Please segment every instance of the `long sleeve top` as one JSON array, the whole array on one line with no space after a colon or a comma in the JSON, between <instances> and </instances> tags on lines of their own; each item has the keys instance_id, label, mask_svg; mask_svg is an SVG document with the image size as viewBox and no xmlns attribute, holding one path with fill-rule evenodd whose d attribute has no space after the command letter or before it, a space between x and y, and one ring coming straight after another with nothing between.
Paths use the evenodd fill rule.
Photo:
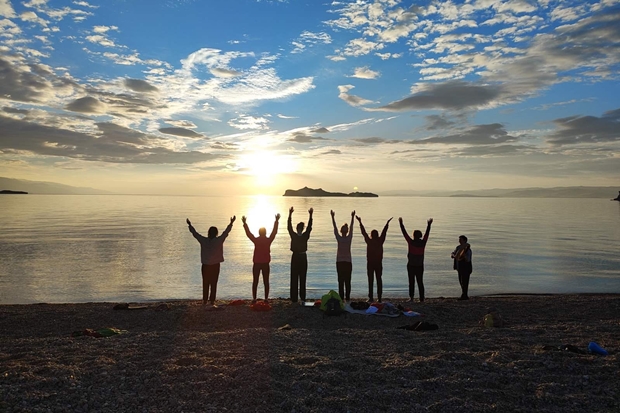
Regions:
<instances>
[{"instance_id":1,"label":"long sleeve top","mask_svg":"<svg viewBox=\"0 0 620 413\"><path fill-rule=\"evenodd\" d=\"M220 263L224 261L223 252L223 244L232 228L232 223L230 223L220 236L213 238L205 237L197 232L193 226L189 225L189 230L196 239L197 239L201 246L201 262L205 265L212 265Z\"/></svg>"},{"instance_id":2,"label":"long sleeve top","mask_svg":"<svg viewBox=\"0 0 620 413\"><path fill-rule=\"evenodd\" d=\"M255 237L250 231L246 223L244 223L244 229L247 237L254 243L255 247L253 255L253 263L269 263L271 260L270 251L270 247L277 233L278 227L278 221L275 221L274 224L273 229L269 237Z\"/></svg>"},{"instance_id":3,"label":"long sleeve top","mask_svg":"<svg viewBox=\"0 0 620 413\"><path fill-rule=\"evenodd\" d=\"M452 255L454 258L454 263L453 268L458 271L460 264L467 264L471 265L472 257L472 251L469 243L464 245L458 245L453 252Z\"/></svg>"},{"instance_id":4,"label":"long sleeve top","mask_svg":"<svg viewBox=\"0 0 620 413\"><path fill-rule=\"evenodd\" d=\"M350 226L347 236L342 236L338 231L334 218L332 218L334 233L338 245L337 250L336 262L352 262L351 249L352 240L353 234L353 230L354 220L352 217Z\"/></svg>"},{"instance_id":5,"label":"long sleeve top","mask_svg":"<svg viewBox=\"0 0 620 413\"><path fill-rule=\"evenodd\" d=\"M312 230L312 226L313 220L311 214L310 216L306 230L301 235L296 233L293 229L292 224L292 217L290 213L287 222L287 228L291 239L290 250L295 253L305 253L307 250L307 245L310 234Z\"/></svg>"},{"instance_id":6,"label":"long sleeve top","mask_svg":"<svg viewBox=\"0 0 620 413\"><path fill-rule=\"evenodd\" d=\"M401 221L400 225L401 231L408 244L408 254L409 264L416 266L423 266L424 260L424 255L425 247L429 237L431 227L431 223L427 223L427 227L422 239L413 239L408 235L403 223Z\"/></svg>"},{"instance_id":7,"label":"long sleeve top","mask_svg":"<svg viewBox=\"0 0 620 413\"><path fill-rule=\"evenodd\" d=\"M383 245L385 241L388 228L390 224L386 224L382 231L381 235L377 238L370 238L367 233L363 224L360 223L361 232L367 245L367 262L372 263L381 263L383 258Z\"/></svg>"}]
</instances>

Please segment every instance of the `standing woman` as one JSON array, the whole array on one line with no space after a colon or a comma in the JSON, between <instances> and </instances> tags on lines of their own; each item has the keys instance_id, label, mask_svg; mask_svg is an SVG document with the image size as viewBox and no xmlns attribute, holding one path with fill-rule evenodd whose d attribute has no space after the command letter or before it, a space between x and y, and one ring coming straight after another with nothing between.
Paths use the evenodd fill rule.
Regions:
<instances>
[{"instance_id":1,"label":"standing woman","mask_svg":"<svg viewBox=\"0 0 620 413\"><path fill-rule=\"evenodd\" d=\"M196 239L201 244L201 261L202 265L201 269L203 284L203 306L209 302L213 307L215 304L220 268L220 263L224 261L223 252L223 244L231 230L236 217L234 215L230 220L229 224L222 234L218 238L218 228L213 226L209 228L207 238L197 232L187 217L186 221L189 230Z\"/></svg>"},{"instance_id":2,"label":"standing woman","mask_svg":"<svg viewBox=\"0 0 620 413\"><path fill-rule=\"evenodd\" d=\"M373 229L371 232L371 236L369 237L362 222L361 217L357 216L356 217L360 225L361 232L367 245L367 272L369 292L369 302L373 302L373 281L376 275L377 285L377 293L378 301L381 302L382 298L382 271L383 245L385 241L387 232L391 218L386 223L380 236L377 230Z\"/></svg>"},{"instance_id":3,"label":"standing woman","mask_svg":"<svg viewBox=\"0 0 620 413\"><path fill-rule=\"evenodd\" d=\"M305 223L299 222L296 227L296 231L293 231L292 224L292 215L294 211L294 207L290 207L288 216L287 227L291 240L290 249L292 252L290 274L290 296L292 302L298 302L298 291L302 304L306 300L306 280L308 264L307 257L307 244L312 230L313 216L313 208L308 209L309 217L307 228L304 233Z\"/></svg>"},{"instance_id":4,"label":"standing woman","mask_svg":"<svg viewBox=\"0 0 620 413\"><path fill-rule=\"evenodd\" d=\"M399 220L401 231L408 244L408 259L407 268L408 276L410 301L413 302L415 290L415 284L417 281L419 292L419 298L420 302L424 302L425 296L425 291L423 282L424 264L424 250L429 237L431 226L433 220L431 217L427 222L427 228L423 237L420 230L413 230L413 239L408 235L404 225L402 217L399 217Z\"/></svg>"},{"instance_id":5,"label":"standing woman","mask_svg":"<svg viewBox=\"0 0 620 413\"><path fill-rule=\"evenodd\" d=\"M462 296L457 300L468 300L468 288L471 274L473 270L472 265L472 252L468 239L464 234L459 237L459 244L450 256L454 259L453 269L457 270L459 282L462 290Z\"/></svg>"},{"instance_id":6,"label":"standing woman","mask_svg":"<svg viewBox=\"0 0 620 413\"><path fill-rule=\"evenodd\" d=\"M339 235L335 219L335 213L332 209L330 212L332 219L334 234L338 244L336 262L336 266L338 278L339 294L342 300L346 301L350 301L352 266L351 248L355 211L352 211L351 216L351 221L350 226L345 223L340 229L341 235Z\"/></svg>"},{"instance_id":7,"label":"standing woman","mask_svg":"<svg viewBox=\"0 0 620 413\"><path fill-rule=\"evenodd\" d=\"M263 276L265 302L268 301L269 289L270 259L271 261L270 251L270 247L277 233L280 214L276 214L272 232L269 237L266 237L266 230L263 226L259 230L259 236L255 237L250 231L247 224L247 220L245 216L242 217L243 226L247 237L254 243L255 247L253 257L253 269L252 267L253 278L252 291L253 303L256 302L257 294L257 288L261 271Z\"/></svg>"}]
</instances>

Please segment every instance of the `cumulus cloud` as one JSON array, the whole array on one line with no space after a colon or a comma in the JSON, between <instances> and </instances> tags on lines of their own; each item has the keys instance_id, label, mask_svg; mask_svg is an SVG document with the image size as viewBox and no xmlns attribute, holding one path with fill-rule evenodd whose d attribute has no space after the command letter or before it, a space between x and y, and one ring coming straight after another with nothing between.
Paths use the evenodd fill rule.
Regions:
<instances>
[{"instance_id":1,"label":"cumulus cloud","mask_svg":"<svg viewBox=\"0 0 620 413\"><path fill-rule=\"evenodd\" d=\"M605 113L601 117L591 116L571 116L554 120L557 130L546 137L546 139L550 144L560 146L564 145L587 144L606 142L616 142L620 141L620 109L616 109Z\"/></svg>"},{"instance_id":2,"label":"cumulus cloud","mask_svg":"<svg viewBox=\"0 0 620 413\"><path fill-rule=\"evenodd\" d=\"M117 46L114 42L105 36L101 35L89 35L91 36L86 36L86 40L92 43L102 45L100 46L108 47L112 48Z\"/></svg>"},{"instance_id":3,"label":"cumulus cloud","mask_svg":"<svg viewBox=\"0 0 620 413\"><path fill-rule=\"evenodd\" d=\"M15 11L14 10L9 0L0 0L0 16L2 16L8 18L12 18L16 17Z\"/></svg>"},{"instance_id":4,"label":"cumulus cloud","mask_svg":"<svg viewBox=\"0 0 620 413\"><path fill-rule=\"evenodd\" d=\"M145 93L154 92L158 91L158 88L148 83L147 81L139 79L128 79L130 78L124 80L124 85L131 90L137 92L141 92Z\"/></svg>"},{"instance_id":5,"label":"cumulus cloud","mask_svg":"<svg viewBox=\"0 0 620 413\"><path fill-rule=\"evenodd\" d=\"M373 101L359 97L359 96L348 94L349 91L355 87L351 85L339 85L338 88L340 92L338 96L340 99L344 101L348 104L352 106L361 106L369 104L374 103Z\"/></svg>"},{"instance_id":6,"label":"cumulus cloud","mask_svg":"<svg viewBox=\"0 0 620 413\"><path fill-rule=\"evenodd\" d=\"M255 130L261 130L268 129L269 120L263 117L258 117L247 115L241 114L237 118L231 119L228 122L229 125L237 129L244 130L252 129Z\"/></svg>"},{"instance_id":7,"label":"cumulus cloud","mask_svg":"<svg viewBox=\"0 0 620 413\"><path fill-rule=\"evenodd\" d=\"M194 138L205 138L205 136L196 132L192 130L179 127L166 127L158 129L160 132L165 134L183 137Z\"/></svg>"},{"instance_id":8,"label":"cumulus cloud","mask_svg":"<svg viewBox=\"0 0 620 413\"><path fill-rule=\"evenodd\" d=\"M321 140L325 140L325 138L308 135L302 132L295 132L291 138L287 140L287 141L299 143L310 143L314 141Z\"/></svg>"},{"instance_id":9,"label":"cumulus cloud","mask_svg":"<svg viewBox=\"0 0 620 413\"><path fill-rule=\"evenodd\" d=\"M106 105L105 105L95 98L87 96L75 100L66 105L65 109L75 112L86 113L103 113L106 109Z\"/></svg>"},{"instance_id":10,"label":"cumulus cloud","mask_svg":"<svg viewBox=\"0 0 620 413\"><path fill-rule=\"evenodd\" d=\"M508 134L502 125L498 123L491 124L475 125L466 129L458 131L453 134L444 136L439 136L418 140L410 140L405 142L413 145L426 144L437 144L452 145L456 144L469 145L495 145L510 142L514 142L519 139Z\"/></svg>"},{"instance_id":11,"label":"cumulus cloud","mask_svg":"<svg viewBox=\"0 0 620 413\"><path fill-rule=\"evenodd\" d=\"M116 163L165 164L191 164L217 159L215 155L196 151L182 152L174 151L163 146L163 141L159 138L112 123L95 123L96 130L92 134L73 131L10 118L0 115L0 130L3 130L3 137L0 141L0 150L12 150L27 151L39 155L58 156L93 161Z\"/></svg>"},{"instance_id":12,"label":"cumulus cloud","mask_svg":"<svg viewBox=\"0 0 620 413\"><path fill-rule=\"evenodd\" d=\"M374 71L370 69L366 66L367 67L358 67L354 69L354 74L349 77L364 79L374 79L378 78L381 74L377 71Z\"/></svg>"},{"instance_id":13,"label":"cumulus cloud","mask_svg":"<svg viewBox=\"0 0 620 413\"><path fill-rule=\"evenodd\" d=\"M308 47L312 47L318 44L329 44L333 41L330 35L324 32L315 33L307 31L303 31L297 39L291 42L294 47L291 53L295 54L303 52Z\"/></svg>"}]
</instances>

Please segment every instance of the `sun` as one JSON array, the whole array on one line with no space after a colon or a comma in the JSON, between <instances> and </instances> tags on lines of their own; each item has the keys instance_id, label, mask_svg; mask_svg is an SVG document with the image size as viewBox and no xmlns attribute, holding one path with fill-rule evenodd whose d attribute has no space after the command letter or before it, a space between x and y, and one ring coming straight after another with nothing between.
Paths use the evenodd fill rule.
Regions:
<instances>
[{"instance_id":1,"label":"sun","mask_svg":"<svg viewBox=\"0 0 620 413\"><path fill-rule=\"evenodd\" d=\"M292 173L296 170L296 161L290 156L282 155L269 151L258 151L243 155L240 159L238 163L241 171L254 177L257 183L263 186L271 186L277 184L280 175Z\"/></svg>"}]
</instances>

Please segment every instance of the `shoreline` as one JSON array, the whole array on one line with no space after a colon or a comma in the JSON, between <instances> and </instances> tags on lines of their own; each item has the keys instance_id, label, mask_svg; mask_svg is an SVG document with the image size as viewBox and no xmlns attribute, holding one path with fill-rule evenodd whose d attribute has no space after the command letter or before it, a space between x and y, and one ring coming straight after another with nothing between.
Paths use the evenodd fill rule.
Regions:
<instances>
[{"instance_id":1,"label":"shoreline","mask_svg":"<svg viewBox=\"0 0 620 413\"><path fill-rule=\"evenodd\" d=\"M158 311L155 303L140 311L114 311L111 303L1 305L0 314L0 411L59 412L147 411L151 412L254 411L298 412L395 411L427 412L514 411L616 411L620 410L618 371L620 343L620 294L565 294L491 297L474 297L468 301L458 301L454 298L429 298L422 304L415 302L410 308L424 315L423 320L440 326L437 331L409 331L397 328L414 323L414 318L350 314L325 318L319 309L275 299L270 312L253 312L246 301L244 306L223 306L221 311L208 310L198 300L168 301L170 309ZM70 337L73 331L113 327L126 331L122 334L106 338ZM479 323L489 307L497 308L506 322L505 328L485 328ZM559 350L557 346L570 345L585 351L590 341L595 341L610 353L605 357Z\"/></svg>"}]
</instances>

